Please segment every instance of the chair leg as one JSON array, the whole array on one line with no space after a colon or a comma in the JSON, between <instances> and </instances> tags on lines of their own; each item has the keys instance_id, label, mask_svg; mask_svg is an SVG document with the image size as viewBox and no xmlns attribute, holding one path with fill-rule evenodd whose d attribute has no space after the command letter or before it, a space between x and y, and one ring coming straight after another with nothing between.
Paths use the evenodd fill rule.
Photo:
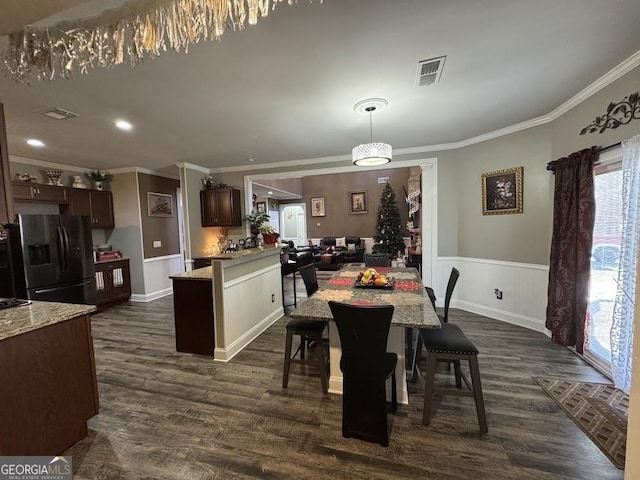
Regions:
<instances>
[{"instance_id":1,"label":"chair leg","mask_svg":"<svg viewBox=\"0 0 640 480\"><path fill-rule=\"evenodd\" d=\"M419 365L421 358L421 353L423 345L422 339L418 331L416 346L414 354L415 356L414 364L413 366L414 368L411 374L411 378L412 382L416 382L420 380L420 374Z\"/></svg>"},{"instance_id":2,"label":"chair leg","mask_svg":"<svg viewBox=\"0 0 640 480\"><path fill-rule=\"evenodd\" d=\"M488 433L488 429L483 397L477 355L470 355L469 362L474 397L480 429L481 433Z\"/></svg>"},{"instance_id":3,"label":"chair leg","mask_svg":"<svg viewBox=\"0 0 640 480\"><path fill-rule=\"evenodd\" d=\"M433 396L435 389L435 375L437 359L434 353L430 352L427 355L427 361L425 377L424 403L423 408L423 425L430 425L430 414Z\"/></svg>"},{"instance_id":4,"label":"chair leg","mask_svg":"<svg viewBox=\"0 0 640 480\"><path fill-rule=\"evenodd\" d=\"M318 338L315 342L316 347L318 350L317 356L318 362L318 366L320 370L320 374L322 390L324 394L328 394L328 383L327 368L325 356L324 346L321 338Z\"/></svg>"},{"instance_id":5,"label":"chair leg","mask_svg":"<svg viewBox=\"0 0 640 480\"><path fill-rule=\"evenodd\" d=\"M462 387L462 377L460 368L460 361L458 360L453 360L455 380L456 384L456 388L461 389ZM451 362L449 362L449 367L451 364Z\"/></svg>"},{"instance_id":6,"label":"chair leg","mask_svg":"<svg viewBox=\"0 0 640 480\"><path fill-rule=\"evenodd\" d=\"M291 356L291 352L293 337L293 332L287 331L286 335L286 339L284 357L283 380L283 388L287 388L288 384L290 366Z\"/></svg>"},{"instance_id":7,"label":"chair leg","mask_svg":"<svg viewBox=\"0 0 640 480\"><path fill-rule=\"evenodd\" d=\"M397 409L397 390L396 377L396 373L395 369L394 369L391 376L392 380L392 392L391 390L392 397L391 404L392 412L396 413Z\"/></svg>"},{"instance_id":8,"label":"chair leg","mask_svg":"<svg viewBox=\"0 0 640 480\"><path fill-rule=\"evenodd\" d=\"M300 359L304 360L305 358L305 354L307 338L305 335L301 334L300 337Z\"/></svg>"}]
</instances>

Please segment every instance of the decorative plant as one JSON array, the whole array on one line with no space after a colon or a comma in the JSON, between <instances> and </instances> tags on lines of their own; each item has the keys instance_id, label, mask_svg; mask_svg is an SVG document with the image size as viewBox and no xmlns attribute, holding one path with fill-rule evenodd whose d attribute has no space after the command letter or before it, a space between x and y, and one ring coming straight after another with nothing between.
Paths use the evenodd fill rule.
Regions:
<instances>
[{"instance_id":1,"label":"decorative plant","mask_svg":"<svg viewBox=\"0 0 640 480\"><path fill-rule=\"evenodd\" d=\"M260 229L260 233L265 234L267 234L276 233L274 227L268 224L263 224L258 228Z\"/></svg>"},{"instance_id":2,"label":"decorative plant","mask_svg":"<svg viewBox=\"0 0 640 480\"><path fill-rule=\"evenodd\" d=\"M113 177L111 174L103 170L93 170L90 172L86 173L86 175L90 180L102 182L103 181L108 181L112 179Z\"/></svg>"},{"instance_id":3,"label":"decorative plant","mask_svg":"<svg viewBox=\"0 0 640 480\"><path fill-rule=\"evenodd\" d=\"M250 230L253 235L257 235L261 230L262 224L269 222L270 218L268 214L264 212L258 212L257 210L253 210L250 215L246 215L242 220L247 221L250 223Z\"/></svg>"}]
</instances>

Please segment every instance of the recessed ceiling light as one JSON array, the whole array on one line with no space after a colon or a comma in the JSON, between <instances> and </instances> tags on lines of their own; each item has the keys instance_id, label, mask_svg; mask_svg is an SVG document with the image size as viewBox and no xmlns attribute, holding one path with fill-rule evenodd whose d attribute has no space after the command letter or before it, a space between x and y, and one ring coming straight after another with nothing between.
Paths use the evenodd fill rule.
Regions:
<instances>
[{"instance_id":1,"label":"recessed ceiling light","mask_svg":"<svg viewBox=\"0 0 640 480\"><path fill-rule=\"evenodd\" d=\"M116 127L120 129L125 131L129 131L132 130L133 126L130 122L123 120L117 120L113 123L115 123Z\"/></svg>"},{"instance_id":2,"label":"recessed ceiling light","mask_svg":"<svg viewBox=\"0 0 640 480\"><path fill-rule=\"evenodd\" d=\"M274 193L272 191L268 191L268 194L271 195Z\"/></svg>"},{"instance_id":3,"label":"recessed ceiling light","mask_svg":"<svg viewBox=\"0 0 640 480\"><path fill-rule=\"evenodd\" d=\"M45 143L40 140L36 139L28 139L27 142L30 146L41 148L45 146Z\"/></svg>"}]
</instances>

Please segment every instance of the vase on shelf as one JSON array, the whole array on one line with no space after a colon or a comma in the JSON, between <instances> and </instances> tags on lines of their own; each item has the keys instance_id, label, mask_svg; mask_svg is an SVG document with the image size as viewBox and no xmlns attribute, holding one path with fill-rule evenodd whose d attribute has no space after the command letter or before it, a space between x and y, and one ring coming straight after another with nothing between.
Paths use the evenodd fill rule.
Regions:
<instances>
[{"instance_id":1,"label":"vase on shelf","mask_svg":"<svg viewBox=\"0 0 640 480\"><path fill-rule=\"evenodd\" d=\"M101 181L94 181L94 188L97 190L103 190L103 182Z\"/></svg>"},{"instance_id":2,"label":"vase on shelf","mask_svg":"<svg viewBox=\"0 0 640 480\"><path fill-rule=\"evenodd\" d=\"M47 184L50 185L62 186L62 181L61 183L60 176L62 175L62 171L58 170L54 170L50 169L52 170L45 170L44 174L48 176L48 180Z\"/></svg>"}]
</instances>

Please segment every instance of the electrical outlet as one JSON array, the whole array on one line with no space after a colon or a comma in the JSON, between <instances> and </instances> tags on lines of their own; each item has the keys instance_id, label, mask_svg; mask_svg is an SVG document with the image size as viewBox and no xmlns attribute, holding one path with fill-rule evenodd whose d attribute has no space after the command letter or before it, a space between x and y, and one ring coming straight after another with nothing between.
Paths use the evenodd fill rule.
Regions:
<instances>
[{"instance_id":1,"label":"electrical outlet","mask_svg":"<svg viewBox=\"0 0 640 480\"><path fill-rule=\"evenodd\" d=\"M272 293L271 298L272 303L275 303L275 295L276 294Z\"/></svg>"},{"instance_id":2,"label":"electrical outlet","mask_svg":"<svg viewBox=\"0 0 640 480\"><path fill-rule=\"evenodd\" d=\"M154 248L158 248L162 247L162 242L158 240L159 241L153 241L153 246Z\"/></svg>"}]
</instances>

